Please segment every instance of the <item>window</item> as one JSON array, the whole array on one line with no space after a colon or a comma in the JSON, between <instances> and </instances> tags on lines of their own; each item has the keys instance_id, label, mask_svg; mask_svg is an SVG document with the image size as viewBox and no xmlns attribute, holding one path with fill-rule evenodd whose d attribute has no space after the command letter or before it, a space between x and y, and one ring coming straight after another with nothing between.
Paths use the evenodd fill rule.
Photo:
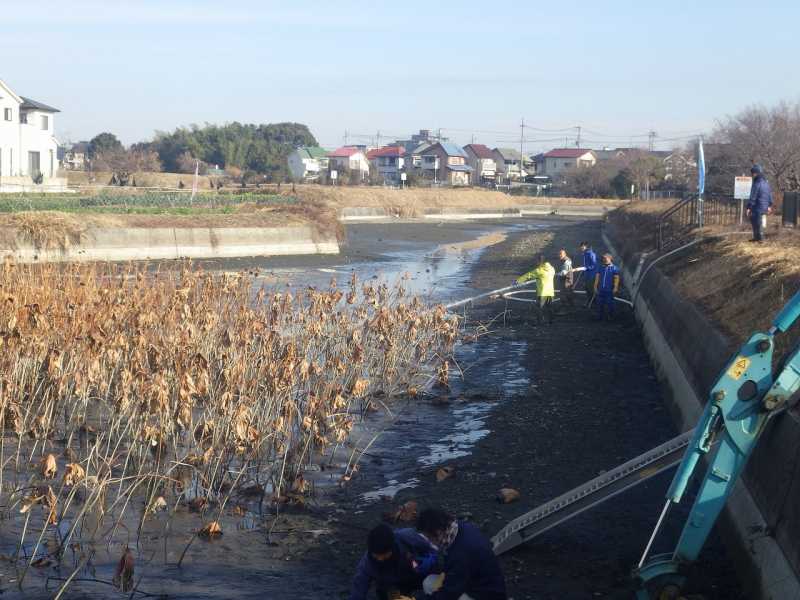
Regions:
<instances>
[{"instance_id":1,"label":"window","mask_svg":"<svg viewBox=\"0 0 800 600\"><path fill-rule=\"evenodd\" d=\"M41 115L41 129L47 131L49 128L49 117L45 115Z\"/></svg>"},{"instance_id":2,"label":"window","mask_svg":"<svg viewBox=\"0 0 800 600\"><path fill-rule=\"evenodd\" d=\"M4 108L4 120L8 121L12 121L12 108Z\"/></svg>"}]
</instances>

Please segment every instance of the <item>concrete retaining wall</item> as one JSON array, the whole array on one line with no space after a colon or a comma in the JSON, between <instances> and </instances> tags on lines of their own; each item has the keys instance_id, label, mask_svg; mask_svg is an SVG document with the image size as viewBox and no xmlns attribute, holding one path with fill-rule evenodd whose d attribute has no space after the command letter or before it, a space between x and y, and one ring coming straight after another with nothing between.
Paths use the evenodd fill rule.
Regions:
<instances>
[{"instance_id":1,"label":"concrete retaining wall","mask_svg":"<svg viewBox=\"0 0 800 600\"><path fill-rule=\"evenodd\" d=\"M594 218L605 216L609 209L603 206L557 205L528 205L510 208L478 208L474 209L456 208L425 209L421 218L431 220L465 220L519 218L529 216L544 216L548 215L571 216ZM413 220L380 207L348 207L341 209L339 220L343 222L354 221L387 220L400 219Z\"/></svg>"},{"instance_id":2,"label":"concrete retaining wall","mask_svg":"<svg viewBox=\"0 0 800 600\"><path fill-rule=\"evenodd\" d=\"M788 413L773 421L763 436L747 467L743 479L738 482L720 522L723 539L730 550L744 584L746 597L773 600L800 598L800 422L793 413ZM717 331L696 306L682 298L668 278L654 267L642 282L634 310L643 330L646 346L661 378L667 383L673 414L682 432L695 426L704 406L708 392L735 349L734 343ZM629 292L638 256L614 254L622 257L623 277ZM604 241L613 250L615 236L610 228L604 234Z\"/></svg>"},{"instance_id":3,"label":"concrete retaining wall","mask_svg":"<svg viewBox=\"0 0 800 600\"><path fill-rule=\"evenodd\" d=\"M150 260L188 258L216 258L313 254L337 254L339 250L338 242L334 236L320 236L314 228L309 226L293 226L269 228L105 228L89 229L76 240L67 240L58 248L39 248L15 230L5 230L3 238L16 240L12 247L0 249L0 258L11 257L18 262L58 262L102 260L113 261Z\"/></svg>"},{"instance_id":4,"label":"concrete retaining wall","mask_svg":"<svg viewBox=\"0 0 800 600\"><path fill-rule=\"evenodd\" d=\"M0 193L68 193L67 183L67 179L58 177L49 178L45 178L42 184L34 184L31 178L27 176L6 176L0 177Z\"/></svg>"}]
</instances>

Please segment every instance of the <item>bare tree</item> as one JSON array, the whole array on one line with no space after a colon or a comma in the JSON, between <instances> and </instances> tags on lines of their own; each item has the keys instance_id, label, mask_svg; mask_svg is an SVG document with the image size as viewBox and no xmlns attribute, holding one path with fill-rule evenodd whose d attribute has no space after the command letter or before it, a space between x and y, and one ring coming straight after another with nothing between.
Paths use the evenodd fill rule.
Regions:
<instances>
[{"instance_id":1,"label":"bare tree","mask_svg":"<svg viewBox=\"0 0 800 600\"><path fill-rule=\"evenodd\" d=\"M779 189L791 189L796 184L800 170L800 103L782 102L773 107L755 106L748 107L739 113L718 123L712 137L717 141L731 144L732 155L746 168L754 163L760 163L771 177Z\"/></svg>"},{"instance_id":2,"label":"bare tree","mask_svg":"<svg viewBox=\"0 0 800 600\"><path fill-rule=\"evenodd\" d=\"M144 150L128 150L121 147L107 150L97 155L93 163L94 169L101 171L108 171L112 173L112 183L124 186L130 181L131 175L137 172L159 172L162 168L156 152Z\"/></svg>"}]
</instances>

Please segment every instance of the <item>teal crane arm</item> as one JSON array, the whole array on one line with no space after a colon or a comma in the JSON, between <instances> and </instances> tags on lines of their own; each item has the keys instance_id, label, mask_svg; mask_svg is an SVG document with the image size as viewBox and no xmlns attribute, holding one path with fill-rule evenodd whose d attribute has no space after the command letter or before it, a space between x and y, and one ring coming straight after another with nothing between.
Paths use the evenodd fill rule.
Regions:
<instances>
[{"instance_id":1,"label":"teal crane arm","mask_svg":"<svg viewBox=\"0 0 800 600\"><path fill-rule=\"evenodd\" d=\"M696 559L754 449L770 417L779 412L800 388L800 345L784 359L777 370L773 371L774 338L776 334L786 332L800 317L800 291L780 311L768 332L753 334L726 366L711 390L703 413L667 493L666 503L640 562L633 573L639 587L638 596L639 600L650 600L654 586L675 585L679 587L683 584L682 566ZM680 503L701 458L709 454L709 464L677 545L673 553L648 557L649 551L671 505Z\"/></svg>"}]
</instances>

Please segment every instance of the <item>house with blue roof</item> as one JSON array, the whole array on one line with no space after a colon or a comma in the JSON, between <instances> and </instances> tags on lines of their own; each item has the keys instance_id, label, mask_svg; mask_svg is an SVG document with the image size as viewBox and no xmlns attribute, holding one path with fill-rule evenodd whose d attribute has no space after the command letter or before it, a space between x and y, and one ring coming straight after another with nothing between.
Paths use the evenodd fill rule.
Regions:
<instances>
[{"instance_id":1,"label":"house with blue roof","mask_svg":"<svg viewBox=\"0 0 800 600\"><path fill-rule=\"evenodd\" d=\"M421 155L421 168L424 178L431 179L437 184L453 186L468 186L472 184L473 168L467 164L468 156L460 146L451 142L436 142L424 150Z\"/></svg>"}]
</instances>

